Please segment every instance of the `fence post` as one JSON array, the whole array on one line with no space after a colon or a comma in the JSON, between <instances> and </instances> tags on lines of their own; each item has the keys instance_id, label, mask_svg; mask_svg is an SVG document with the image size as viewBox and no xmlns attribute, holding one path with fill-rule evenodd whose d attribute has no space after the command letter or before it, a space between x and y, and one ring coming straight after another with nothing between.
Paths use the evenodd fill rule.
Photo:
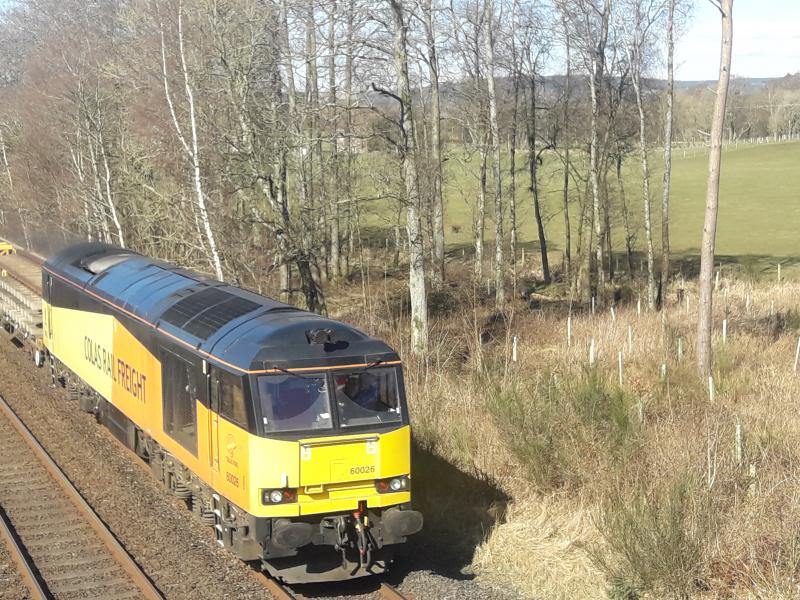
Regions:
<instances>
[{"instance_id":1,"label":"fence post","mask_svg":"<svg viewBox=\"0 0 800 600\"><path fill-rule=\"evenodd\" d=\"M736 458L737 466L741 467L743 460L742 433L742 428L740 422L737 417L735 428L735 454Z\"/></svg>"},{"instance_id":2,"label":"fence post","mask_svg":"<svg viewBox=\"0 0 800 600\"><path fill-rule=\"evenodd\" d=\"M571 348L572 336L572 318L571 313L569 316L568 314L567 325L567 342L568 348Z\"/></svg>"},{"instance_id":3,"label":"fence post","mask_svg":"<svg viewBox=\"0 0 800 600\"><path fill-rule=\"evenodd\" d=\"M800 359L800 338L799 336L796 349L794 362L793 371L796 373L798 369L798 362Z\"/></svg>"}]
</instances>

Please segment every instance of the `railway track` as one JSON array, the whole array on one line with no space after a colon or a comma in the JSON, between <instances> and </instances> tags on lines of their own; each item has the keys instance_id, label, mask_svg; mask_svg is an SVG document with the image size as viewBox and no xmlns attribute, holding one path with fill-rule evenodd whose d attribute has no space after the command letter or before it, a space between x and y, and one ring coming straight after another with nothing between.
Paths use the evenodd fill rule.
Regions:
<instances>
[{"instance_id":1,"label":"railway track","mask_svg":"<svg viewBox=\"0 0 800 600\"><path fill-rule=\"evenodd\" d=\"M0 513L2 520L0 531L33 598L62 600L96 598L106 600L120 600L136 598L155 600L163 597L95 513L7 403L0 397L0 482Z\"/></svg>"},{"instance_id":2,"label":"railway track","mask_svg":"<svg viewBox=\"0 0 800 600\"><path fill-rule=\"evenodd\" d=\"M8 404L0 396L0 487L0 536L8 547L23 581L34 599L100 598L109 600L131 598L164 598L110 532ZM16 294L20 298L41 299L41 258L21 251L15 255L0 257L0 269L3 275L25 289L25 294ZM276 600L305 600L304 596L263 573L253 572L256 578ZM377 592L382 600L411 600L390 584L380 583Z\"/></svg>"},{"instance_id":3,"label":"railway track","mask_svg":"<svg viewBox=\"0 0 800 600\"><path fill-rule=\"evenodd\" d=\"M277 581L261 573L257 573L256 576L272 595L277 600L306 600L306 596L301 593L286 587ZM382 582L378 588L377 592L382 600L411 600L411 598L402 594L392 585Z\"/></svg>"}]
</instances>

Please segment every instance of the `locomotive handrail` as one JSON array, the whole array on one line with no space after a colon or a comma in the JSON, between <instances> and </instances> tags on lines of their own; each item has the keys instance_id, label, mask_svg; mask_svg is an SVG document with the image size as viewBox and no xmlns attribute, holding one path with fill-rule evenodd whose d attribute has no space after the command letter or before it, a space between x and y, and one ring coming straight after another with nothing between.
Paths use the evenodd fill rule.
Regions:
<instances>
[{"instance_id":1,"label":"locomotive handrail","mask_svg":"<svg viewBox=\"0 0 800 600\"><path fill-rule=\"evenodd\" d=\"M380 435L371 435L367 436L352 438L344 438L330 439L315 441L300 442L301 448L306 448L346 444L356 442L376 442L380 440Z\"/></svg>"}]
</instances>

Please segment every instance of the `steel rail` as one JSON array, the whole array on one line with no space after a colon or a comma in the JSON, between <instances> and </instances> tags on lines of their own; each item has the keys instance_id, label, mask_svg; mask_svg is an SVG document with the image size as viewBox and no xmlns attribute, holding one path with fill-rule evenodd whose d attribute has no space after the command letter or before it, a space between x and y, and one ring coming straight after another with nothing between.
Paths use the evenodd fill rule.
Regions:
<instances>
[{"instance_id":1,"label":"steel rail","mask_svg":"<svg viewBox=\"0 0 800 600\"><path fill-rule=\"evenodd\" d=\"M8 276L15 281L40 298L42 296L41 281L39 278L38 283L32 283L19 273L15 273L13 267L6 266L1 268L5 271ZM26 261L38 269L41 269L43 262L29 255L18 252L15 256L19 259Z\"/></svg>"},{"instance_id":2,"label":"steel rail","mask_svg":"<svg viewBox=\"0 0 800 600\"><path fill-rule=\"evenodd\" d=\"M263 585L272 596L277 600L304 600L302 595L294 594L275 579L261 572L254 571L253 574L256 580Z\"/></svg>"},{"instance_id":3,"label":"steel rail","mask_svg":"<svg viewBox=\"0 0 800 600\"><path fill-rule=\"evenodd\" d=\"M2 537L16 566L23 583L31 595L31 600L48 600L49 596L45 585L43 585L32 564L26 553L20 545L5 512L0 509L0 537Z\"/></svg>"},{"instance_id":4,"label":"steel rail","mask_svg":"<svg viewBox=\"0 0 800 600\"><path fill-rule=\"evenodd\" d=\"M163 600L163 596L150 581L141 568L133 559L78 491L6 401L0 396L0 412L8 421L41 463L48 473L63 492L65 497L78 511L95 533L100 541L106 548L119 566L147 600Z\"/></svg>"},{"instance_id":5,"label":"steel rail","mask_svg":"<svg viewBox=\"0 0 800 600\"><path fill-rule=\"evenodd\" d=\"M381 583L379 590L380 597L386 600L410 600L409 597L402 594L393 586L389 584L385 583Z\"/></svg>"}]
</instances>

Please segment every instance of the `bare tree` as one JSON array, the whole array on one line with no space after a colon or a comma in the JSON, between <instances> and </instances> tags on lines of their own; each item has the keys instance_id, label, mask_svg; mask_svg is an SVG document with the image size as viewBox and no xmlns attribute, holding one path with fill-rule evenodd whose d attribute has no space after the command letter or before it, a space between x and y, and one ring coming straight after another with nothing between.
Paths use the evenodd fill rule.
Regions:
<instances>
[{"instance_id":1,"label":"bare tree","mask_svg":"<svg viewBox=\"0 0 800 600\"><path fill-rule=\"evenodd\" d=\"M212 265L218 279L223 280L223 272L216 242L208 214L201 171L201 161L198 137L198 119L196 109L194 93L187 64L184 42L183 21L183 9L182 0L179 0L177 8L177 28L179 59L184 85L184 89L189 113L188 117L191 137L188 141L176 112L170 89L165 37L163 21L159 21L162 63L162 72L164 91L174 128L179 141L185 153L191 164L196 206L205 236Z\"/></svg>"},{"instance_id":2,"label":"bare tree","mask_svg":"<svg viewBox=\"0 0 800 600\"><path fill-rule=\"evenodd\" d=\"M651 210L650 173L647 139L647 124L642 76L645 65L645 53L650 33L659 15L660 7L657 0L632 0L626 4L626 15L621 20L622 27L626 30L626 38L625 50L628 61L635 96L639 122L639 147L642 178L643 211L647 260L647 300L649 309L654 311L656 304L656 290L654 268L654 257ZM633 21L632 27L627 26L627 18Z\"/></svg>"},{"instance_id":3,"label":"bare tree","mask_svg":"<svg viewBox=\"0 0 800 600\"><path fill-rule=\"evenodd\" d=\"M602 305L605 284L604 259L604 233L603 202L601 186L601 141L600 136L602 104L603 81L606 65L606 50L609 34L609 24L612 12L613 0L559 0L558 5L571 30L571 36L580 54L584 68L588 74L591 107L589 151L589 179L592 198L592 227L589 235L592 243L588 244L594 256L594 265L587 253L587 273L596 273L594 293L597 297L598 303ZM588 286L583 290L584 302L588 300L592 290Z\"/></svg>"},{"instance_id":4,"label":"bare tree","mask_svg":"<svg viewBox=\"0 0 800 600\"><path fill-rule=\"evenodd\" d=\"M701 260L698 284L699 292L697 350L697 364L699 372L703 375L710 375L712 364L711 336L712 328L713 286L713 275L715 255L715 243L719 201L719 188L721 164L722 145L732 54L732 39L733 35L732 12L733 0L710 0L719 11L721 16L721 42L719 75L711 131L705 214L701 247Z\"/></svg>"},{"instance_id":5,"label":"bare tree","mask_svg":"<svg viewBox=\"0 0 800 600\"><path fill-rule=\"evenodd\" d=\"M509 176L510 180L509 193L509 222L510 230L509 235L513 282L514 290L516 290L517 280L518 236L517 211L516 151L518 132L518 123L520 103L521 73L521 66L520 45L518 41L518 26L520 6L519 0L513 0L512 4L509 35L510 43L510 65L512 84L512 109L509 140Z\"/></svg>"},{"instance_id":6,"label":"bare tree","mask_svg":"<svg viewBox=\"0 0 800 600\"><path fill-rule=\"evenodd\" d=\"M342 265L340 247L341 238L340 229L339 194L340 179L339 158L338 159L339 111L337 103L337 84L336 69L337 49L336 38L337 4L336 0L331 0L328 15L328 30L327 34L328 52L328 85L331 128L330 153L331 175L329 179L331 188L329 196L330 212L330 264L333 279L338 280L342 274Z\"/></svg>"},{"instance_id":7,"label":"bare tree","mask_svg":"<svg viewBox=\"0 0 800 600\"><path fill-rule=\"evenodd\" d=\"M548 285L551 281L551 276L549 264L547 244L541 207L538 173L538 168L542 152L551 146L549 144L537 151L538 132L537 127L537 113L540 108L537 103L537 78L539 77L538 66L540 55L537 51L534 55L529 44L526 50L528 68L529 92L526 128L528 148L528 165L530 181L530 188L540 248L540 253L542 264L543 282Z\"/></svg>"},{"instance_id":8,"label":"bare tree","mask_svg":"<svg viewBox=\"0 0 800 600\"><path fill-rule=\"evenodd\" d=\"M414 353L420 355L427 349L428 331L427 298L423 235L420 219L420 198L416 162L416 138L412 110L412 100L408 69L407 47L407 23L402 0L389 0L393 23L393 50L397 84L397 96L400 112L398 123L401 137L399 149L405 193L407 229L409 244L409 289L411 301L411 348Z\"/></svg>"},{"instance_id":9,"label":"bare tree","mask_svg":"<svg viewBox=\"0 0 800 600\"><path fill-rule=\"evenodd\" d=\"M495 15L494 0L485 0L484 7L484 25L485 29L484 44L489 110L490 142L492 158L492 170L494 186L495 226L495 252L494 261L495 283L495 303L501 309L505 304L505 268L503 256L504 237L503 228L504 217L503 212L502 183L501 177L499 131L497 112L497 96L495 84L494 31L494 19Z\"/></svg>"},{"instance_id":10,"label":"bare tree","mask_svg":"<svg viewBox=\"0 0 800 600\"><path fill-rule=\"evenodd\" d=\"M426 42L427 60L431 94L431 129L430 142L433 176L432 205L433 212L432 217L433 225L432 240L432 281L434 287L439 287L445 281L445 248L443 182L442 167L441 112L439 63L437 48L433 0L424 0L422 7Z\"/></svg>"},{"instance_id":11,"label":"bare tree","mask_svg":"<svg viewBox=\"0 0 800 600\"><path fill-rule=\"evenodd\" d=\"M8 197L14 201L16 208L17 215L19 220L23 235L23 241L27 249L31 249L31 241L27 221L23 214L18 198L15 197L14 188L14 183L6 149L6 144L2 126L0 126L0 155L2 156L3 166L8 184Z\"/></svg>"},{"instance_id":12,"label":"bare tree","mask_svg":"<svg viewBox=\"0 0 800 600\"><path fill-rule=\"evenodd\" d=\"M465 75L469 85L462 85L457 98L458 112L450 118L462 127L465 133L465 148L470 154L478 153L478 168L475 174L478 183L473 215L474 276L477 282L483 279L484 240L485 229L489 138L490 134L487 121L487 93L485 89L485 75L481 58L481 44L484 26L484 12L479 1L472 3L459 3L451 0L448 13L451 21L452 33L452 51L457 68Z\"/></svg>"},{"instance_id":13,"label":"bare tree","mask_svg":"<svg viewBox=\"0 0 800 600\"><path fill-rule=\"evenodd\" d=\"M569 211L570 150L571 139L569 135L570 119L571 77L571 43L569 30L562 16L562 24L564 36L565 52L565 79L563 97L562 127L563 131L562 144L564 149L563 158L564 167L563 174L563 186L562 195L565 236L564 243L564 274L567 281L571 280L572 275L571 252L571 231Z\"/></svg>"},{"instance_id":14,"label":"bare tree","mask_svg":"<svg viewBox=\"0 0 800 600\"><path fill-rule=\"evenodd\" d=\"M666 30L667 54L667 87L665 95L666 108L664 118L664 169L661 211L662 229L661 283L661 306L665 305L670 272L669 212L672 159L673 115L674 93L674 28L676 0L667 0L667 26Z\"/></svg>"}]
</instances>

